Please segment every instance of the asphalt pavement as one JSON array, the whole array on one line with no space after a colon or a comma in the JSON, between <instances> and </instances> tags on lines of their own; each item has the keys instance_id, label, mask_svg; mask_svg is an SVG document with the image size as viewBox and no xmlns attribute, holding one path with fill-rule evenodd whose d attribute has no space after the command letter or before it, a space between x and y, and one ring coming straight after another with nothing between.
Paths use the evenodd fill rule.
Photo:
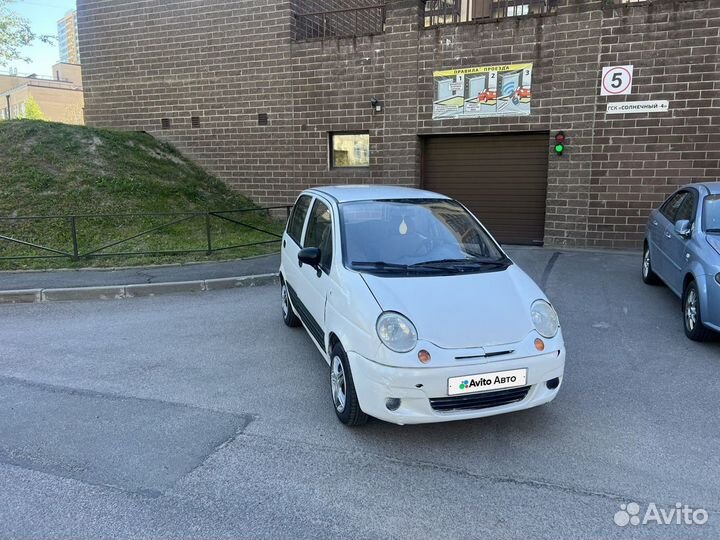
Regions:
<instances>
[{"instance_id":1,"label":"asphalt pavement","mask_svg":"<svg viewBox=\"0 0 720 540\"><path fill-rule=\"evenodd\" d=\"M665 288L642 285L639 255L523 249L510 251L517 262L543 285L560 312L568 350L566 377L558 399L545 407L467 422L401 427L373 420L361 429L347 429L336 420L329 397L329 369L302 329L289 329L282 324L278 288L268 287L122 300L0 306L0 537L5 538L519 538L718 538L720 534L720 418L716 412L720 387L720 342L697 344L684 338L679 301ZM616 525L613 517L631 502L672 510L677 502L709 512L705 525Z\"/></svg>"}]
</instances>

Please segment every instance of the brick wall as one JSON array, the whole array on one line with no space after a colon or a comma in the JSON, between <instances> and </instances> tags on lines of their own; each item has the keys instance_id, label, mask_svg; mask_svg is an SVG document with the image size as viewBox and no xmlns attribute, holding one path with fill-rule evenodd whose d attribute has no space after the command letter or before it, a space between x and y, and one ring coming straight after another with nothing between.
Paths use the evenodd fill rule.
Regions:
<instances>
[{"instance_id":1,"label":"brick wall","mask_svg":"<svg viewBox=\"0 0 720 540\"><path fill-rule=\"evenodd\" d=\"M288 203L306 186L329 183L381 182L419 185L421 174L421 137L430 134L566 131L569 150L561 157L550 155L546 243L560 246L637 247L648 211L675 187L688 181L720 177L720 69L720 5L714 0L658 0L651 4L609 8L604 0L559 0L556 14L422 29L420 0L394 0L387 3L386 32L381 35L300 42L293 40L293 4L289 1L235 2L178 0L170 5L146 0L78 0L81 51L84 61L87 121L91 124L145 130L171 141L235 187L263 203ZM500 119L432 121L433 70L505 63L534 62L532 116ZM371 168L366 171L328 169L328 131L366 130L371 134ZM621 99L599 97L601 66L634 64L636 77L634 94ZM607 101L670 99L671 113L606 116ZM373 95L384 102L384 112L375 114L369 104ZM270 126L257 126L257 112L270 114ZM201 128L192 130L189 117L201 115ZM160 130L161 118L172 118L172 130Z\"/></svg>"}]
</instances>

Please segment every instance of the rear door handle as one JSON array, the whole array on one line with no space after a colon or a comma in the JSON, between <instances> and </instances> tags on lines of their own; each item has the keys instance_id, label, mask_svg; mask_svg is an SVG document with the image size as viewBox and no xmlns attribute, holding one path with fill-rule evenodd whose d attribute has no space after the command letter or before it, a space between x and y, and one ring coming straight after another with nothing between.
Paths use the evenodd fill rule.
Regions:
<instances>
[{"instance_id":1,"label":"rear door handle","mask_svg":"<svg viewBox=\"0 0 720 540\"><path fill-rule=\"evenodd\" d=\"M657 227L659 224L657 220L655 220L651 223L653 223L653 225Z\"/></svg>"}]
</instances>

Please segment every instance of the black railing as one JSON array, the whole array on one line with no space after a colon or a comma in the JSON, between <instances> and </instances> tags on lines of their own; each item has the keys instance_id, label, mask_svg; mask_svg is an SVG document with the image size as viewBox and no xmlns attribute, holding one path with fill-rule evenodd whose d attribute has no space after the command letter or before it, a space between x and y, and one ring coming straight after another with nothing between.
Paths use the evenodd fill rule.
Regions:
<instances>
[{"instance_id":1,"label":"black railing","mask_svg":"<svg viewBox=\"0 0 720 540\"><path fill-rule=\"evenodd\" d=\"M273 206L273 207L207 212L100 214L49 216L0 217L0 261L9 261L43 259L65 259L77 260L107 257L157 256L202 253L209 255L214 253L273 244L281 241L284 222L272 216L277 213L289 218L291 206ZM157 247L145 249L112 250L121 246L125 247L136 241L144 241L154 235L158 244L169 243L169 248ZM98 228L90 226L91 222L97 222L103 220L115 220L126 223L122 226ZM110 239L102 236L134 227L137 231ZM40 233L31 224L44 223L50 225L46 231ZM239 230L248 241L238 243Z\"/></svg>"},{"instance_id":2,"label":"black railing","mask_svg":"<svg viewBox=\"0 0 720 540\"><path fill-rule=\"evenodd\" d=\"M496 19L527 16L548 13L554 10L557 0L425 0L424 21L425 27L439 26L479 20Z\"/></svg>"},{"instance_id":3,"label":"black railing","mask_svg":"<svg viewBox=\"0 0 720 540\"><path fill-rule=\"evenodd\" d=\"M384 32L386 16L385 4L364 7L295 14L295 36L298 41L316 39L351 37L380 34Z\"/></svg>"}]
</instances>

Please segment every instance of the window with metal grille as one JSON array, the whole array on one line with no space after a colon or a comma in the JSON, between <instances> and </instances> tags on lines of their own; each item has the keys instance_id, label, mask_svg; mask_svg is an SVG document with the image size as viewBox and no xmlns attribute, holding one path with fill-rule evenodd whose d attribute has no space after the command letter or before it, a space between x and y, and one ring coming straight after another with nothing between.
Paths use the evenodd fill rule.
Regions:
<instances>
[{"instance_id":1,"label":"window with metal grille","mask_svg":"<svg viewBox=\"0 0 720 540\"><path fill-rule=\"evenodd\" d=\"M552 12L557 4L556 0L425 0L424 23L426 27L438 26L487 19L496 19L527 16Z\"/></svg>"},{"instance_id":2,"label":"window with metal grille","mask_svg":"<svg viewBox=\"0 0 720 540\"><path fill-rule=\"evenodd\" d=\"M166 130L171 128L171 120L168 118L165 118L161 119L161 126L163 130Z\"/></svg>"}]
</instances>

